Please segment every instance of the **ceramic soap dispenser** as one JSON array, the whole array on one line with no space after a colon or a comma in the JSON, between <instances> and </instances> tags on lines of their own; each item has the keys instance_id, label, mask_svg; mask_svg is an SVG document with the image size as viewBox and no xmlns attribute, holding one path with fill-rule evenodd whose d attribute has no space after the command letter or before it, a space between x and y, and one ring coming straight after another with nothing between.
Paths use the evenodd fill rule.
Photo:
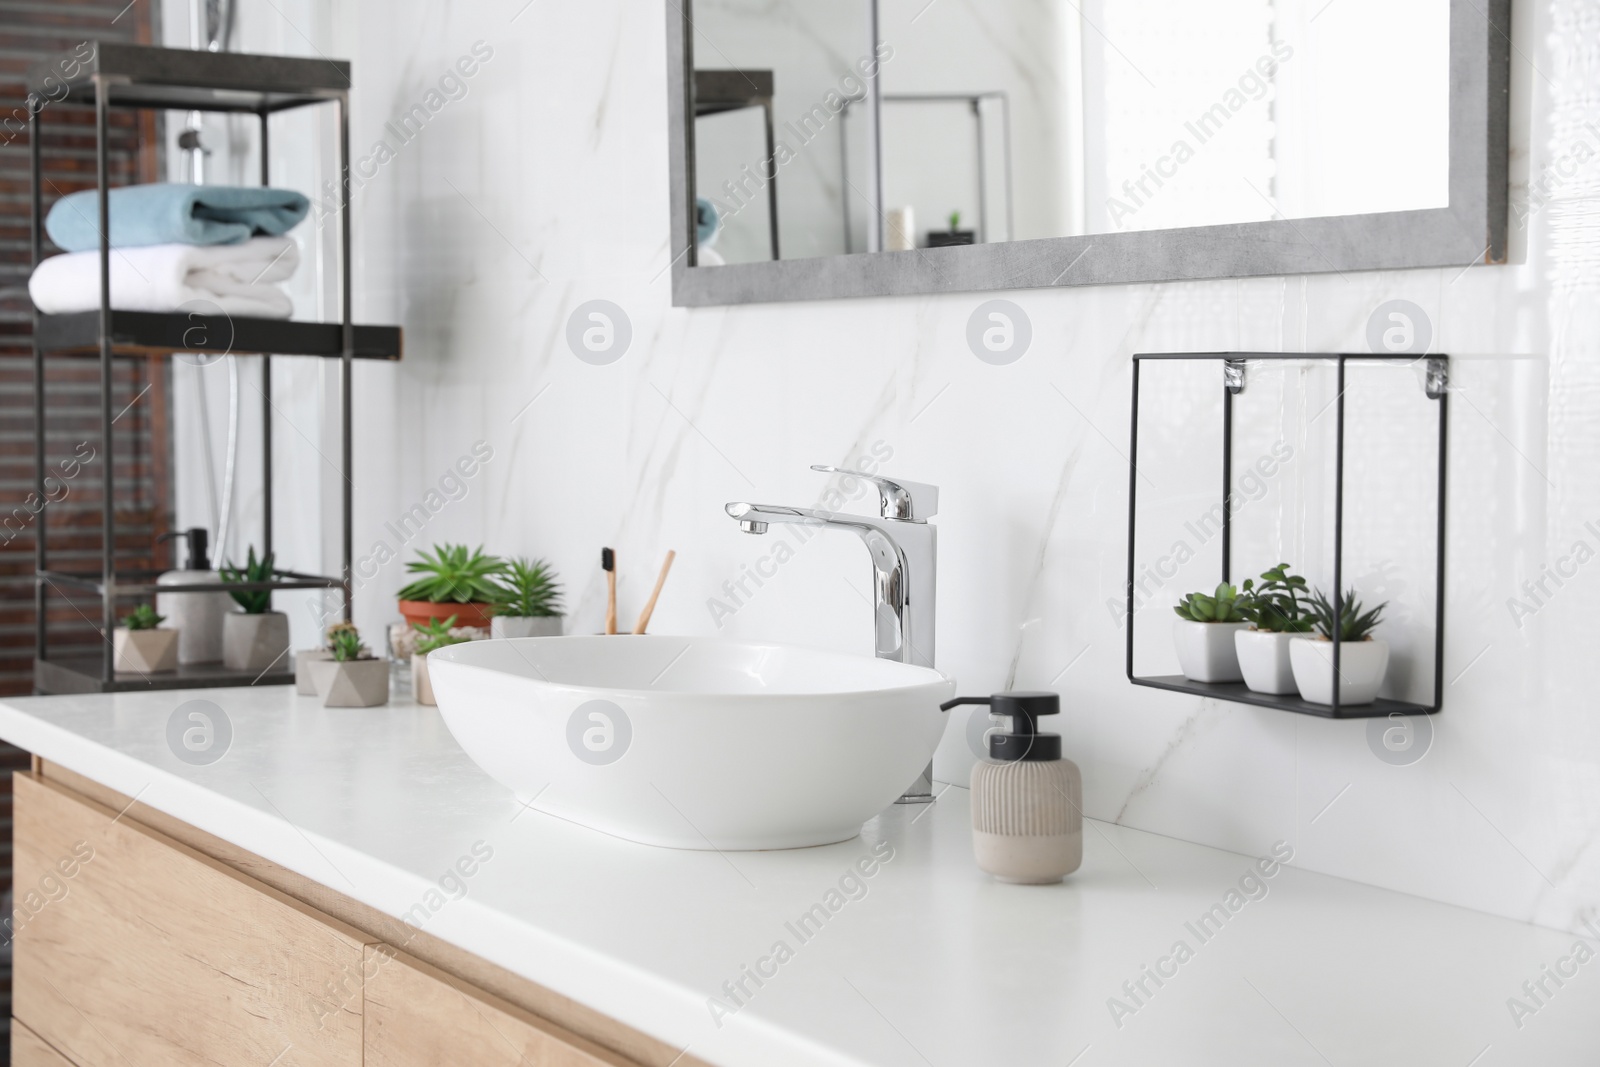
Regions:
<instances>
[{"instance_id":1,"label":"ceramic soap dispenser","mask_svg":"<svg viewBox=\"0 0 1600 1067\"><path fill-rule=\"evenodd\" d=\"M184 567L163 573L157 580L158 587L216 585L220 591L161 592L156 595L156 611L166 618L168 627L178 631L178 663L183 664L211 663L223 659L222 633L224 616L235 609L230 593L221 590L222 577L211 565L208 555L208 534L204 528L191 528L162 535L158 540L181 539L186 543L188 558Z\"/></svg>"},{"instance_id":2,"label":"ceramic soap dispenser","mask_svg":"<svg viewBox=\"0 0 1600 1067\"><path fill-rule=\"evenodd\" d=\"M1009 729L992 729L985 734L988 755L974 766L970 781L974 852L979 867L1000 881L1021 884L1056 884L1080 866L1082 857L1082 779L1078 766L1063 757L1059 735L1039 733L1039 717L1059 713L1059 696L1051 692L1018 692L955 699L943 705L944 710L963 704L988 705L990 715L1008 717Z\"/></svg>"}]
</instances>

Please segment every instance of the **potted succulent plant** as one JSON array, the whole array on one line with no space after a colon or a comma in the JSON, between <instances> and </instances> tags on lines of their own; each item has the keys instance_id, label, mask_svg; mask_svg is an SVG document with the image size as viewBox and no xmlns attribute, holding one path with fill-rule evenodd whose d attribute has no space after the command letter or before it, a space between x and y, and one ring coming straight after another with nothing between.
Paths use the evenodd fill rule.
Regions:
<instances>
[{"instance_id":1,"label":"potted succulent plant","mask_svg":"<svg viewBox=\"0 0 1600 1067\"><path fill-rule=\"evenodd\" d=\"M1309 702L1327 705L1333 704L1334 640L1338 641L1339 702L1341 706L1368 704L1375 700L1385 677L1390 650L1385 642L1372 636L1386 603L1364 612L1353 588L1345 593L1337 613L1320 590L1312 595L1310 610L1316 632L1315 636L1298 638L1290 642L1291 665L1301 697Z\"/></svg>"},{"instance_id":2,"label":"potted succulent plant","mask_svg":"<svg viewBox=\"0 0 1600 1067\"><path fill-rule=\"evenodd\" d=\"M389 696L389 662L374 656L364 645L356 628L346 623L329 631L330 659L315 661L310 666L317 692L322 695L325 707L371 707L387 703Z\"/></svg>"},{"instance_id":3,"label":"potted succulent plant","mask_svg":"<svg viewBox=\"0 0 1600 1067\"><path fill-rule=\"evenodd\" d=\"M346 630L354 632L356 628L353 623L342 621L328 626L324 634L324 644L317 648L299 650L294 655L296 693L303 695L321 695L321 691L317 687L311 668L313 663L334 660L333 647L336 635Z\"/></svg>"},{"instance_id":4,"label":"potted succulent plant","mask_svg":"<svg viewBox=\"0 0 1600 1067\"><path fill-rule=\"evenodd\" d=\"M122 620L122 625L115 630L113 639L115 670L145 674L172 671L177 667L177 643L179 635L177 630L158 628L165 617L157 614L149 604L141 603Z\"/></svg>"},{"instance_id":5,"label":"potted succulent plant","mask_svg":"<svg viewBox=\"0 0 1600 1067\"><path fill-rule=\"evenodd\" d=\"M426 623L414 623L414 628L418 633L415 651L411 659L414 698L419 704L436 705L427 669L427 655L436 649L466 641L470 639L450 632L458 624L455 616L444 619L431 619Z\"/></svg>"},{"instance_id":6,"label":"potted succulent plant","mask_svg":"<svg viewBox=\"0 0 1600 1067\"><path fill-rule=\"evenodd\" d=\"M1291 664L1290 645L1294 637L1311 632L1313 625L1309 603L1306 578L1289 573L1287 563L1281 563L1260 576L1261 584L1254 587L1249 579L1244 583L1245 601L1241 610L1251 626L1235 631L1234 640L1241 674L1248 688L1256 692L1279 695L1296 693L1297 689Z\"/></svg>"},{"instance_id":7,"label":"potted succulent plant","mask_svg":"<svg viewBox=\"0 0 1600 1067\"><path fill-rule=\"evenodd\" d=\"M258 590L228 590L241 610L225 614L223 620L223 663L228 670L264 671L282 659L289 650L289 621L284 613L271 610L271 589ZM246 565L242 570L230 565L222 565L220 572L224 585L269 582L274 576L272 553L258 560L252 546L248 552Z\"/></svg>"},{"instance_id":8,"label":"potted succulent plant","mask_svg":"<svg viewBox=\"0 0 1600 1067\"><path fill-rule=\"evenodd\" d=\"M1212 595L1195 592L1188 595L1174 609L1179 618L1174 631L1175 646L1183 673L1190 680L1209 683L1241 681L1241 676L1234 638L1235 632L1250 625L1243 611L1250 595L1225 582L1218 585Z\"/></svg>"},{"instance_id":9,"label":"potted succulent plant","mask_svg":"<svg viewBox=\"0 0 1600 1067\"><path fill-rule=\"evenodd\" d=\"M504 561L483 552L482 547L470 551L465 545L434 545L432 552L420 551L418 559L407 564L408 572L419 576L398 592L400 614L412 625L424 623L431 619L454 618L458 626L488 628L494 603L503 593L494 580L507 570Z\"/></svg>"},{"instance_id":10,"label":"potted succulent plant","mask_svg":"<svg viewBox=\"0 0 1600 1067\"><path fill-rule=\"evenodd\" d=\"M546 561L517 558L509 561L497 584L499 593L493 603L493 615L490 621L492 637L497 639L545 636L560 636L562 632L562 587L555 579L553 570Z\"/></svg>"}]
</instances>

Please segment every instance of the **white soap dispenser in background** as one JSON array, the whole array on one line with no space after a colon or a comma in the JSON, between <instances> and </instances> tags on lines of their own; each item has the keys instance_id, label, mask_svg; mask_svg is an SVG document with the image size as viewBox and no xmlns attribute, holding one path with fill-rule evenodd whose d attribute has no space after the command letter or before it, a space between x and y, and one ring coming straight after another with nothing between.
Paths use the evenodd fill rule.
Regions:
<instances>
[{"instance_id":1,"label":"white soap dispenser in background","mask_svg":"<svg viewBox=\"0 0 1600 1067\"><path fill-rule=\"evenodd\" d=\"M1060 735L1039 733L1039 717L1059 713L1059 696L1055 693L1017 691L978 698L960 697L943 705L944 711L961 704L987 705L991 715L1006 716L1011 721L1007 730L991 729L986 735L988 755L974 766L970 780L974 854L979 867L1002 882L1025 884L1056 884L1079 867L1082 859L1082 779L1078 766L1063 758Z\"/></svg>"},{"instance_id":2,"label":"white soap dispenser in background","mask_svg":"<svg viewBox=\"0 0 1600 1067\"><path fill-rule=\"evenodd\" d=\"M157 593L156 612L165 617L165 625L178 631L178 663L195 664L220 661L223 657L222 635L224 615L233 608L233 600L226 591ZM215 584L221 586L222 576L211 567L208 555L208 533L203 527L163 534L158 540L185 539L188 554L183 568L162 573L157 580L157 586Z\"/></svg>"}]
</instances>

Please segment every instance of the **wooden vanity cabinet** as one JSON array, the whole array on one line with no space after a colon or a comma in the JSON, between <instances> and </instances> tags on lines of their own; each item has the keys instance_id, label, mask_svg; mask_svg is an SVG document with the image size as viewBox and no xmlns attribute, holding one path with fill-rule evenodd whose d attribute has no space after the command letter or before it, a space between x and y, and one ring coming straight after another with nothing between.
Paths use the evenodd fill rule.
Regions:
<instances>
[{"instance_id":1,"label":"wooden vanity cabinet","mask_svg":"<svg viewBox=\"0 0 1600 1067\"><path fill-rule=\"evenodd\" d=\"M38 764L35 773L14 776L15 882L12 1061L18 1067L215 1067L219 1063L271 1067L666 1067L703 1067L701 1061L523 981L518 985L475 957L451 956L451 964L571 1021L552 1020L390 945L375 933L394 921L189 826L65 771ZM408 948L443 953L440 944L413 930ZM319 908L261 879L270 879L317 902Z\"/></svg>"},{"instance_id":2,"label":"wooden vanity cabinet","mask_svg":"<svg viewBox=\"0 0 1600 1067\"><path fill-rule=\"evenodd\" d=\"M17 774L15 781L15 937L13 975L13 1017L79 1067L122 1067L128 1063L204 1067L220 1064L274 1064L278 1067L348 1067L362 1063L362 965L368 938L257 882L51 782Z\"/></svg>"}]
</instances>

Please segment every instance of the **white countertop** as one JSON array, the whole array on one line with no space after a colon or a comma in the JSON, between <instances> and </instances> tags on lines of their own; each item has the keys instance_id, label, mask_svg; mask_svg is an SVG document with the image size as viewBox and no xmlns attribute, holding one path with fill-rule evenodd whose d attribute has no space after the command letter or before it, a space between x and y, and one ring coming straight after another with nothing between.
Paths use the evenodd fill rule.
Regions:
<instances>
[{"instance_id":1,"label":"white countertop","mask_svg":"<svg viewBox=\"0 0 1600 1067\"><path fill-rule=\"evenodd\" d=\"M412 911L462 857L493 853L422 925L431 933L715 1064L757 1067L795 1065L1272 1064L1592 1065L1600 1060L1600 938L1589 934L1583 964L1571 958L1578 937L1286 867L1229 901L1255 859L1100 822L1086 827L1084 866L1062 886L1000 886L971 863L966 790L949 789L932 808L892 808L867 825L863 838L834 846L777 853L680 852L630 844L524 808L463 756L434 710L401 703L369 710L327 710L287 687L10 699L0 704L0 737L397 917ZM168 718L185 701L206 700L225 710L233 732L227 754L207 767L182 763L167 746ZM782 941L793 951L739 1009L714 1022L707 1002ZM827 896L872 849L892 856L851 891L858 899ZM789 928L808 908L845 901L805 942ZM1238 909L1203 941L1194 928L1207 909L1232 902ZM1132 997L1147 965L1173 974ZM1559 987L1542 973L1546 966L1572 971ZM1189 958L1161 963L1182 940ZM1132 1009L1113 1020L1110 997ZM1533 1009L1513 1018L1509 997Z\"/></svg>"}]
</instances>

